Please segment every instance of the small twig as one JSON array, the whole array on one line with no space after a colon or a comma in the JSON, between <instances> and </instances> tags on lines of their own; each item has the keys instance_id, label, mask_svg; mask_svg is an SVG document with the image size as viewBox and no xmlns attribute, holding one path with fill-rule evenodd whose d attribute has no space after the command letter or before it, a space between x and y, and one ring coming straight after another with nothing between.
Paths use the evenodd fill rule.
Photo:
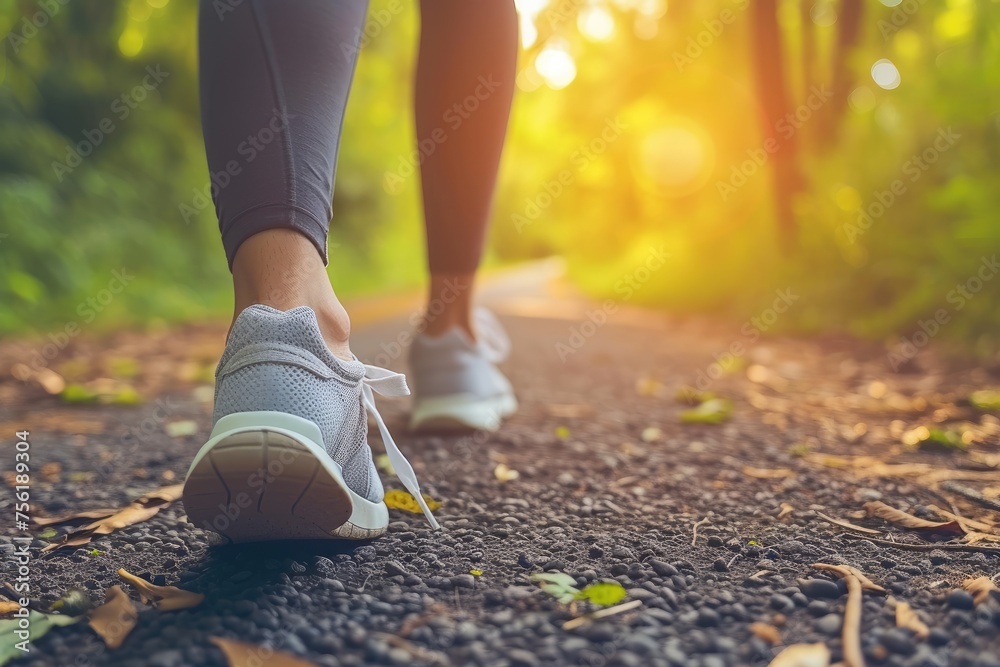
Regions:
<instances>
[{"instance_id":1,"label":"small twig","mask_svg":"<svg viewBox=\"0 0 1000 667\"><path fill-rule=\"evenodd\" d=\"M828 522L841 527L872 535L879 535L882 531L871 529L853 524L849 522L831 517L821 512L816 511L816 515L820 518Z\"/></svg>"},{"instance_id":2,"label":"small twig","mask_svg":"<svg viewBox=\"0 0 1000 667\"><path fill-rule=\"evenodd\" d=\"M995 511L1000 512L1000 502L987 498L983 494L976 490L953 481L946 481L941 483L941 488L947 491L957 494L982 506Z\"/></svg>"},{"instance_id":3,"label":"small twig","mask_svg":"<svg viewBox=\"0 0 1000 667\"><path fill-rule=\"evenodd\" d=\"M859 579L852 574L845 578L848 590L848 597L845 608L842 639L843 645L844 662L849 667L864 667L865 663L861 647L860 628L862 609L862 585Z\"/></svg>"},{"instance_id":4,"label":"small twig","mask_svg":"<svg viewBox=\"0 0 1000 667\"><path fill-rule=\"evenodd\" d=\"M865 537L848 533L842 533L839 537L856 540L865 540L880 545L904 550L919 551L930 551L939 549L945 551L980 553L996 555L1000 556L1000 548L981 547L974 545L948 544L917 544L896 542L882 539Z\"/></svg>"},{"instance_id":5,"label":"small twig","mask_svg":"<svg viewBox=\"0 0 1000 667\"><path fill-rule=\"evenodd\" d=\"M731 568L735 562L739 559L740 555L741 554L735 554L732 558L728 563L727 565L727 569Z\"/></svg>"},{"instance_id":6,"label":"small twig","mask_svg":"<svg viewBox=\"0 0 1000 667\"><path fill-rule=\"evenodd\" d=\"M592 613L569 620L562 626L564 630L571 630L586 624L591 621L623 613L642 605L642 600L635 600L615 606L599 610Z\"/></svg>"},{"instance_id":7,"label":"small twig","mask_svg":"<svg viewBox=\"0 0 1000 667\"><path fill-rule=\"evenodd\" d=\"M697 537L697 532L699 527L708 523L710 519L707 517L694 524L693 529L692 541L691 543L693 547L696 543Z\"/></svg>"}]
</instances>

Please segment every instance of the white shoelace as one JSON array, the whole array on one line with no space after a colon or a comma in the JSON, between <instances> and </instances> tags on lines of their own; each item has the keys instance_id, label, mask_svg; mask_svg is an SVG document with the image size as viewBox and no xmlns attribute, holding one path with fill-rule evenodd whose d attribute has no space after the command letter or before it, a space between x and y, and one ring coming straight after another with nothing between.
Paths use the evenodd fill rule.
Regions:
<instances>
[{"instance_id":1,"label":"white shoelace","mask_svg":"<svg viewBox=\"0 0 1000 667\"><path fill-rule=\"evenodd\" d=\"M489 310L483 307L477 307L473 314L473 323L477 337L478 344L485 358L493 364L498 364L504 361L510 353L511 345L510 340L496 316Z\"/></svg>"},{"instance_id":2,"label":"white shoelace","mask_svg":"<svg viewBox=\"0 0 1000 667\"><path fill-rule=\"evenodd\" d=\"M423 498L415 473L411 465L395 443L375 404L374 392L389 397L406 396L410 393L403 374L393 372L386 369L365 364L365 375L362 380L362 392L364 404L369 413L375 417L390 462L397 476L416 501L433 529L438 531L440 527Z\"/></svg>"}]
</instances>

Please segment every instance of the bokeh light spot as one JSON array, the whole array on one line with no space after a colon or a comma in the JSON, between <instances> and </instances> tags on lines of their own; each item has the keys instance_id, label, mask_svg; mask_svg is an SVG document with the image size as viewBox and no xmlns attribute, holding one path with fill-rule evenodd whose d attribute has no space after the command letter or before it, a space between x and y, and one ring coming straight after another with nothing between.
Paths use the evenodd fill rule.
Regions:
<instances>
[{"instance_id":1,"label":"bokeh light spot","mask_svg":"<svg viewBox=\"0 0 1000 667\"><path fill-rule=\"evenodd\" d=\"M595 6L584 9L578 16L578 28L585 37L596 42L604 42L609 40L614 36L615 24L613 16L606 8L599 6Z\"/></svg>"},{"instance_id":2,"label":"bokeh light spot","mask_svg":"<svg viewBox=\"0 0 1000 667\"><path fill-rule=\"evenodd\" d=\"M893 63L887 59L880 59L874 63L871 69L871 76L875 83L880 87L887 90L891 90L896 88L900 85L901 79L899 71Z\"/></svg>"},{"instance_id":3,"label":"bokeh light spot","mask_svg":"<svg viewBox=\"0 0 1000 667\"><path fill-rule=\"evenodd\" d=\"M873 91L866 86L859 86L850 93L849 98L849 105L853 111L860 113L871 111L876 106L876 99Z\"/></svg>"},{"instance_id":4,"label":"bokeh light spot","mask_svg":"<svg viewBox=\"0 0 1000 667\"><path fill-rule=\"evenodd\" d=\"M144 35L136 26L129 25L122 33L118 41L119 50L125 57L134 57L141 52L144 42Z\"/></svg>"},{"instance_id":5,"label":"bokeh light spot","mask_svg":"<svg viewBox=\"0 0 1000 667\"><path fill-rule=\"evenodd\" d=\"M714 164L714 147L708 134L694 122L684 119L677 119L648 133L642 141L636 157L642 178L661 194L679 196L695 191L703 185Z\"/></svg>"},{"instance_id":6,"label":"bokeh light spot","mask_svg":"<svg viewBox=\"0 0 1000 667\"><path fill-rule=\"evenodd\" d=\"M549 87L558 90L567 87L576 77L576 67L572 56L564 49L558 46L548 46L540 52L535 61L535 68Z\"/></svg>"}]
</instances>

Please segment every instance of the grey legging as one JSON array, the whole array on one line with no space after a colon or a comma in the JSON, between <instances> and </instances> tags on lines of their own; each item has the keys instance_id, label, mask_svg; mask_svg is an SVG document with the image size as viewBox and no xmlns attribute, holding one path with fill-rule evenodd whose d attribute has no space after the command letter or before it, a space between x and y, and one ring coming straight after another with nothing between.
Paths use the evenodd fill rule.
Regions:
<instances>
[{"instance_id":1,"label":"grey legging","mask_svg":"<svg viewBox=\"0 0 1000 667\"><path fill-rule=\"evenodd\" d=\"M240 244L255 233L274 228L293 228L308 237L327 261L326 239L332 212L332 191L345 108L366 19L367 0L201 0L199 23L200 87L202 121L215 205L230 267ZM421 175L430 269L433 274L469 273L478 266L514 87L518 24L512 0L422 0L419 63L416 76L415 114L418 144L422 153ZM388 6L400 11L403 0L395 0ZM389 40L390 25L379 37Z\"/></svg>"}]
</instances>

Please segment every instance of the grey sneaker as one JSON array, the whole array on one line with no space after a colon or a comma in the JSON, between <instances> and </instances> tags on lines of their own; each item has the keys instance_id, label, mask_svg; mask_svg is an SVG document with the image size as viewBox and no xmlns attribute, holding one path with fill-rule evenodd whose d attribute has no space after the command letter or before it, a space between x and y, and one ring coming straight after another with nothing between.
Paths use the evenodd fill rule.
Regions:
<instances>
[{"instance_id":1,"label":"grey sneaker","mask_svg":"<svg viewBox=\"0 0 1000 667\"><path fill-rule=\"evenodd\" d=\"M498 430L502 419L517 411L517 401L510 383L497 367L509 354L510 342L494 315L484 308L478 308L473 319L478 342L473 342L464 331L456 327L439 336L416 335L410 349L410 369L414 387L414 399L410 425L412 430L442 430L465 429Z\"/></svg>"},{"instance_id":2,"label":"grey sneaker","mask_svg":"<svg viewBox=\"0 0 1000 667\"><path fill-rule=\"evenodd\" d=\"M413 470L395 444L375 407L373 391L390 396L409 394L403 375L335 357L324 342L313 310L304 306L283 312L260 304L245 309L237 318L217 370L214 427L209 440L196 455L185 480L183 501L190 522L237 542L288 539L344 538L365 539L384 534L389 520L382 487L367 440L368 414L376 418L390 461L405 487L414 495L434 528L439 527L423 501Z\"/></svg>"}]
</instances>

